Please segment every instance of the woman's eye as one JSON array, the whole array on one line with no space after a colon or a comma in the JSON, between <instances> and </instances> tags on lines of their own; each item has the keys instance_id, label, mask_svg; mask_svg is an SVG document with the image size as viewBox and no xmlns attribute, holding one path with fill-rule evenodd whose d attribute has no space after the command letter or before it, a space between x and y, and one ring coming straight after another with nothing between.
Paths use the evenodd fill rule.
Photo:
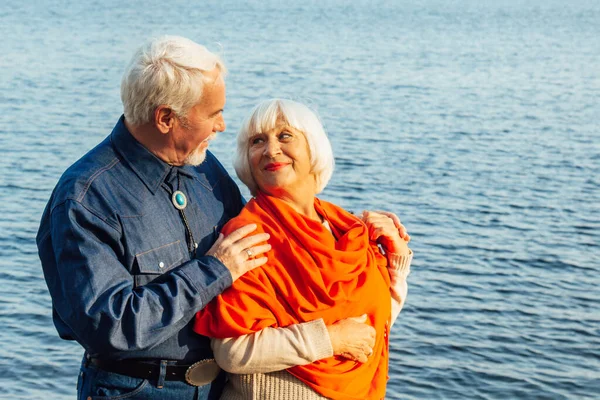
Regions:
<instances>
[{"instance_id":1,"label":"woman's eye","mask_svg":"<svg viewBox=\"0 0 600 400\"><path fill-rule=\"evenodd\" d=\"M254 145L259 144L263 142L263 139L259 137L256 137L251 139L251 144Z\"/></svg>"},{"instance_id":2,"label":"woman's eye","mask_svg":"<svg viewBox=\"0 0 600 400\"><path fill-rule=\"evenodd\" d=\"M279 136L280 140L284 140L292 138L292 135L290 133L286 132L281 132Z\"/></svg>"}]
</instances>

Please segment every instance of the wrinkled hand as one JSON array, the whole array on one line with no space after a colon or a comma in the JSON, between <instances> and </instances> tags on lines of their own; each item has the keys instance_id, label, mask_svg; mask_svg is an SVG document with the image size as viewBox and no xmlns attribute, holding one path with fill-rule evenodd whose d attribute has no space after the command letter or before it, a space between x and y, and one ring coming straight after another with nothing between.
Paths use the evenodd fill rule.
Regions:
<instances>
[{"instance_id":1,"label":"wrinkled hand","mask_svg":"<svg viewBox=\"0 0 600 400\"><path fill-rule=\"evenodd\" d=\"M398 230L400 237L407 242L410 242L411 238L407 231L405 227L401 222L399 217L395 214L394 213L380 210L376 210L373 212L377 213L382 214L392 219L394 223L394 224Z\"/></svg>"},{"instance_id":2,"label":"wrinkled hand","mask_svg":"<svg viewBox=\"0 0 600 400\"><path fill-rule=\"evenodd\" d=\"M334 353L345 358L363 363L367 362L368 357L372 355L375 342L376 332L374 328L366 323L367 319L367 314L360 317L349 318L338 321L331 325L327 326Z\"/></svg>"},{"instance_id":3,"label":"wrinkled hand","mask_svg":"<svg viewBox=\"0 0 600 400\"><path fill-rule=\"evenodd\" d=\"M386 252L390 252L396 254L405 255L409 254L408 242L410 241L410 237L407 232L405 227L401 224L399 219L395 214L383 211L363 211L362 218L369 230L369 236L371 240L376 241L382 245Z\"/></svg>"},{"instance_id":4,"label":"wrinkled hand","mask_svg":"<svg viewBox=\"0 0 600 400\"><path fill-rule=\"evenodd\" d=\"M257 224L249 224L234 231L226 237L221 233L218 239L205 255L217 257L229 270L234 281L247 272L257 267L264 265L268 261L267 257L255 257L268 251L272 248L268 243L260 244L269 239L270 235L266 233L261 233L250 236L246 236L257 229Z\"/></svg>"}]
</instances>

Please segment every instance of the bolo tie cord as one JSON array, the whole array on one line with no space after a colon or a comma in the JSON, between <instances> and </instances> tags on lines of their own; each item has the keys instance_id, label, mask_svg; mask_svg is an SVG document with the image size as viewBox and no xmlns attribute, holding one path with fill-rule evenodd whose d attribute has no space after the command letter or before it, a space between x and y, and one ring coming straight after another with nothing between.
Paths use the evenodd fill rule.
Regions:
<instances>
[{"instance_id":1,"label":"bolo tie cord","mask_svg":"<svg viewBox=\"0 0 600 400\"><path fill-rule=\"evenodd\" d=\"M184 223L186 230L186 239L188 247L188 251L195 257L196 251L196 243L194 239L193 234L185 213L184 208L178 208L181 217ZM178 171L177 173L177 192L180 188L180 176ZM187 198L186 200L186 206L187 204Z\"/></svg>"},{"instance_id":2,"label":"bolo tie cord","mask_svg":"<svg viewBox=\"0 0 600 400\"><path fill-rule=\"evenodd\" d=\"M188 222L185 214L183 210L179 210L185 225L187 233L188 249L191 254L195 257L196 250L196 246L192 232Z\"/></svg>"}]
</instances>

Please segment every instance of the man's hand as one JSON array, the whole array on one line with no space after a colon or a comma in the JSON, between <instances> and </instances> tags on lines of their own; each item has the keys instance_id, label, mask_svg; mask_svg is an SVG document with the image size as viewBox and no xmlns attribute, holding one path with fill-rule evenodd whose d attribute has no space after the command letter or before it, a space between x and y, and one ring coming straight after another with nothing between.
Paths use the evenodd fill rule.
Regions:
<instances>
[{"instance_id":1,"label":"man's hand","mask_svg":"<svg viewBox=\"0 0 600 400\"><path fill-rule=\"evenodd\" d=\"M367 362L368 358L373 352L373 348L375 344L376 332L374 328L366 323L367 319L367 314L360 317L349 318L338 321L331 325L327 326L334 354L356 361L363 363Z\"/></svg>"},{"instance_id":2,"label":"man's hand","mask_svg":"<svg viewBox=\"0 0 600 400\"><path fill-rule=\"evenodd\" d=\"M246 236L257 229L257 224L249 224L238 229L231 233L226 237L221 233L218 239L205 255L217 257L229 270L234 281L247 272L257 267L264 265L268 261L267 257L262 257L256 258L257 256L265 253L271 249L271 245L267 243L261 244L269 239L270 235L266 233L262 233L250 236Z\"/></svg>"}]
</instances>

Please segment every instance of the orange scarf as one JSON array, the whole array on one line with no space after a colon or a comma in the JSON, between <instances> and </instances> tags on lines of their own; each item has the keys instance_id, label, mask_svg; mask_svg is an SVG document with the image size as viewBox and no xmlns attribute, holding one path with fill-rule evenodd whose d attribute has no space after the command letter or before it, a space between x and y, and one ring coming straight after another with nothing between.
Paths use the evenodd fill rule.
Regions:
<instances>
[{"instance_id":1,"label":"orange scarf","mask_svg":"<svg viewBox=\"0 0 600 400\"><path fill-rule=\"evenodd\" d=\"M369 241L367 228L357 217L332 204L315 198L315 209L329 224L334 236L320 223L300 215L282 200L259 193L257 197L249 202L238 216L229 222L222 231L226 235L248 223L257 223L257 232L269 232L272 249L268 254L268 263L245 274L195 316L194 330L201 335L218 338L234 337L258 331L266 327L283 327L320 318L328 325L344 318L368 314L368 323L376 329L376 342L373 354L367 363L363 364L337 356L320 360L308 365L292 367L287 371L301 380L323 396L335 399L384 399L387 379L389 324L391 310L390 283L385 260L373 243Z\"/></svg>"}]
</instances>

